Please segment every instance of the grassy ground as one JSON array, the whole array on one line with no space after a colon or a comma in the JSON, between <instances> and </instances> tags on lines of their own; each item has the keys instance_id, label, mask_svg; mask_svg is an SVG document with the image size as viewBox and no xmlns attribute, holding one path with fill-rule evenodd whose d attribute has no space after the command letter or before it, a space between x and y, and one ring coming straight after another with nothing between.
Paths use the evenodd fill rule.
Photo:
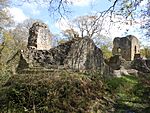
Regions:
<instances>
[{"instance_id":1,"label":"grassy ground","mask_svg":"<svg viewBox=\"0 0 150 113\"><path fill-rule=\"evenodd\" d=\"M5 85L1 88L0 93L0 110L1 112L20 113L54 113L109 113L113 111L113 97L108 93L106 88L99 76L93 76L82 74L63 71L61 72L55 72L48 74L27 74L15 75L9 78L9 79Z\"/></svg>"},{"instance_id":2,"label":"grassy ground","mask_svg":"<svg viewBox=\"0 0 150 113\"><path fill-rule=\"evenodd\" d=\"M149 113L150 109L150 75L140 76L141 77L131 76L123 76L119 78L111 77L107 78L107 77L103 78L100 74L87 74L71 72L63 71L58 71L54 72L46 73L23 74L19 74L11 76L11 75L5 72L6 74L1 75L1 80L0 93L0 112L5 113L132 113Z\"/></svg>"},{"instance_id":3,"label":"grassy ground","mask_svg":"<svg viewBox=\"0 0 150 113\"><path fill-rule=\"evenodd\" d=\"M149 81L150 79L148 78L143 81L142 82L142 78L146 78L144 77L126 76L124 76L120 78L114 78L107 80L106 79L106 84L107 84L109 89L111 92L116 98L116 102L115 106L116 110L116 113L124 113L128 112L139 113L149 113L150 109L150 102L149 104L150 98L150 92L149 94L150 89L150 85L145 85L147 84L143 82L145 81ZM148 74L147 76L149 76Z\"/></svg>"}]
</instances>

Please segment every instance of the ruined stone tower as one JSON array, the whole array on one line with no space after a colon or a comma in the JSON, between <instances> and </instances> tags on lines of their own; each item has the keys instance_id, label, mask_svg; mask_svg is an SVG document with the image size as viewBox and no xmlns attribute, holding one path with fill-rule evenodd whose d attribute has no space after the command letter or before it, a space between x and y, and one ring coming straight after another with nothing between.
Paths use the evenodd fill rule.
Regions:
<instances>
[{"instance_id":1,"label":"ruined stone tower","mask_svg":"<svg viewBox=\"0 0 150 113\"><path fill-rule=\"evenodd\" d=\"M29 30L28 46L28 48L34 48L38 50L49 50L51 47L51 39L50 32L46 24L39 22L35 22Z\"/></svg>"},{"instance_id":2,"label":"ruined stone tower","mask_svg":"<svg viewBox=\"0 0 150 113\"><path fill-rule=\"evenodd\" d=\"M30 35L28 39L28 48L25 49L20 52L20 56L19 63L17 67L18 74L19 73L31 73L35 71L36 69L36 73L42 70L47 72L52 70L59 69L66 69L78 71L93 71L95 70L103 72L104 60L102 51L96 46L92 39L88 38L82 38L74 39L67 41L66 42L55 47L51 48L50 43L50 38L49 31L46 25L43 23L35 22L32 26L29 31Z\"/></svg>"},{"instance_id":3,"label":"ruined stone tower","mask_svg":"<svg viewBox=\"0 0 150 113\"><path fill-rule=\"evenodd\" d=\"M112 52L114 56L115 55L120 54L125 60L130 61L134 59L135 55L139 54L140 52L140 47L138 39L134 36L130 35L129 35L125 37L116 37L113 42L113 48Z\"/></svg>"}]
</instances>

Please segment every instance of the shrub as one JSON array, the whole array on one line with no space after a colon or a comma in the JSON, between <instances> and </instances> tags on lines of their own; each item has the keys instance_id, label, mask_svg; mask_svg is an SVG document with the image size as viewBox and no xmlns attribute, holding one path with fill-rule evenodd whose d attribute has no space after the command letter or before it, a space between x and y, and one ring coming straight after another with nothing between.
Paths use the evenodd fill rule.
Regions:
<instances>
[{"instance_id":1,"label":"shrub","mask_svg":"<svg viewBox=\"0 0 150 113\"><path fill-rule=\"evenodd\" d=\"M94 77L88 76L82 74L63 72L54 73L56 72L52 73L50 74L52 75L46 74L40 75L29 75L31 74L25 75L26 74L20 75L16 75L10 78L3 88L0 92L0 102L1 100L0 110L3 112L9 111L12 112L16 112L16 111L20 113L28 112L47 113L55 113L53 112L60 113L95 113L100 112L107 113L111 111L113 107L113 103L112 99L106 90L105 86L101 80Z\"/></svg>"}]
</instances>

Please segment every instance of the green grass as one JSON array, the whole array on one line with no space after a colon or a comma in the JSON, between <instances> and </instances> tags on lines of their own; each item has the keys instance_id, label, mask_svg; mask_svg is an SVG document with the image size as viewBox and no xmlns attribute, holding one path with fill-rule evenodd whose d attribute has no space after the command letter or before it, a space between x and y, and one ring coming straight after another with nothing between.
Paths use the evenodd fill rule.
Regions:
<instances>
[{"instance_id":1,"label":"green grass","mask_svg":"<svg viewBox=\"0 0 150 113\"><path fill-rule=\"evenodd\" d=\"M62 113L68 113L66 112L76 113L80 112L87 113L98 113L96 112L108 113L112 112L111 110L115 107L115 113L124 113L128 110L133 111L136 113L149 113L150 107L150 86L149 82L150 78L148 75L138 77L130 75L131 76L123 76L119 78L115 77L104 77L97 73L84 73L70 72L63 70L61 71L57 71L49 73L19 74L11 76L10 74L4 73L4 78L0 80L4 81L3 82L0 88L0 112L19 113L25 113L32 112L36 111L38 113L42 112L43 113L55 113L53 112Z\"/></svg>"},{"instance_id":2,"label":"green grass","mask_svg":"<svg viewBox=\"0 0 150 113\"><path fill-rule=\"evenodd\" d=\"M113 95L115 95L116 99L116 113L123 113L127 111L125 110L130 110L135 112L138 113L142 113L140 112L147 113L145 109L148 107L149 109L149 105L148 98L149 100L150 94L145 92L148 92L150 89L150 88L145 88L146 85L142 82L141 81L142 78L134 76L123 76L119 78L114 78L106 80L106 85L107 83L108 88ZM145 103L143 102L146 100L147 100ZM144 98L148 97L146 98L148 99L144 99Z\"/></svg>"}]
</instances>

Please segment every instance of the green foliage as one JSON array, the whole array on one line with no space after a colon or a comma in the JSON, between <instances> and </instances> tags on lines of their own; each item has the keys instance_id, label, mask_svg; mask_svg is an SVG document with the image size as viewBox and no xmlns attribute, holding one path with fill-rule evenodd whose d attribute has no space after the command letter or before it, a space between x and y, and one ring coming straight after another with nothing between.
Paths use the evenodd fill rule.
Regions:
<instances>
[{"instance_id":1,"label":"green foliage","mask_svg":"<svg viewBox=\"0 0 150 113\"><path fill-rule=\"evenodd\" d=\"M1 85L5 83L9 78L10 76L9 69L6 64L6 60L7 61L10 54L12 54L13 45L12 47L13 40L9 33L5 32L3 34L3 43L0 44L0 88L1 86Z\"/></svg>"},{"instance_id":2,"label":"green foliage","mask_svg":"<svg viewBox=\"0 0 150 113\"><path fill-rule=\"evenodd\" d=\"M65 72L55 72L50 75L49 74L35 75L16 75L10 78L8 82L5 85L5 87L1 88L0 93L0 111L5 112L9 112L7 111L14 112L23 113L27 112L48 113L67 113L65 112L72 113L95 113L99 112L108 113L109 109L110 111L112 107L112 100L105 87L102 81L101 80L91 76L85 76L84 74L70 73L63 71Z\"/></svg>"},{"instance_id":3,"label":"green foliage","mask_svg":"<svg viewBox=\"0 0 150 113\"><path fill-rule=\"evenodd\" d=\"M150 48L148 47L144 47L144 48L140 50L141 55L147 58L150 58Z\"/></svg>"},{"instance_id":4,"label":"green foliage","mask_svg":"<svg viewBox=\"0 0 150 113\"><path fill-rule=\"evenodd\" d=\"M150 102L150 93L149 95L150 88L150 84L147 84L147 83L150 79L148 78L147 77L147 82L142 81L142 77L143 78L145 77L126 76L124 76L120 78L113 78L106 81L106 83L108 86L108 88L111 92L116 98L116 112L114 113L123 113L129 111L135 112L138 113L148 113L149 108L150 110L149 104L150 106L149 100Z\"/></svg>"},{"instance_id":5,"label":"green foliage","mask_svg":"<svg viewBox=\"0 0 150 113\"><path fill-rule=\"evenodd\" d=\"M150 76L148 75L136 77L131 75L132 76L123 76L119 78L114 77L114 78L104 78L98 74L93 74L87 73L89 74L77 73L64 71L58 72L45 73L37 74L28 74L12 75L9 79L5 80L5 86L3 82L3 87L0 87L0 112L9 112L11 113L16 112L23 113L34 112L41 113L39 112L50 113L64 113L69 112L76 113L80 112L87 113L95 113L99 112L106 113L112 112L113 106L114 104L115 108L115 113L123 113L131 111L137 113L149 113L150 107Z\"/></svg>"},{"instance_id":6,"label":"green foliage","mask_svg":"<svg viewBox=\"0 0 150 113\"><path fill-rule=\"evenodd\" d=\"M10 72L8 71L6 66L5 65L1 65L0 70L0 89L2 85L6 83L10 76Z\"/></svg>"},{"instance_id":7,"label":"green foliage","mask_svg":"<svg viewBox=\"0 0 150 113\"><path fill-rule=\"evenodd\" d=\"M105 58L107 59L111 57L112 56L112 52L111 51L107 45L103 45L103 47L102 45L100 49L102 50L104 57Z\"/></svg>"},{"instance_id":8,"label":"green foliage","mask_svg":"<svg viewBox=\"0 0 150 113\"><path fill-rule=\"evenodd\" d=\"M121 94L125 93L125 95L131 94L130 93L130 92L134 85L137 84L138 81L136 80L138 79L133 76L122 76L124 77L116 78L112 78L111 80L107 80L107 82L106 82L108 86L108 88L112 91L110 92L115 93L121 96L121 95L124 96Z\"/></svg>"}]
</instances>

